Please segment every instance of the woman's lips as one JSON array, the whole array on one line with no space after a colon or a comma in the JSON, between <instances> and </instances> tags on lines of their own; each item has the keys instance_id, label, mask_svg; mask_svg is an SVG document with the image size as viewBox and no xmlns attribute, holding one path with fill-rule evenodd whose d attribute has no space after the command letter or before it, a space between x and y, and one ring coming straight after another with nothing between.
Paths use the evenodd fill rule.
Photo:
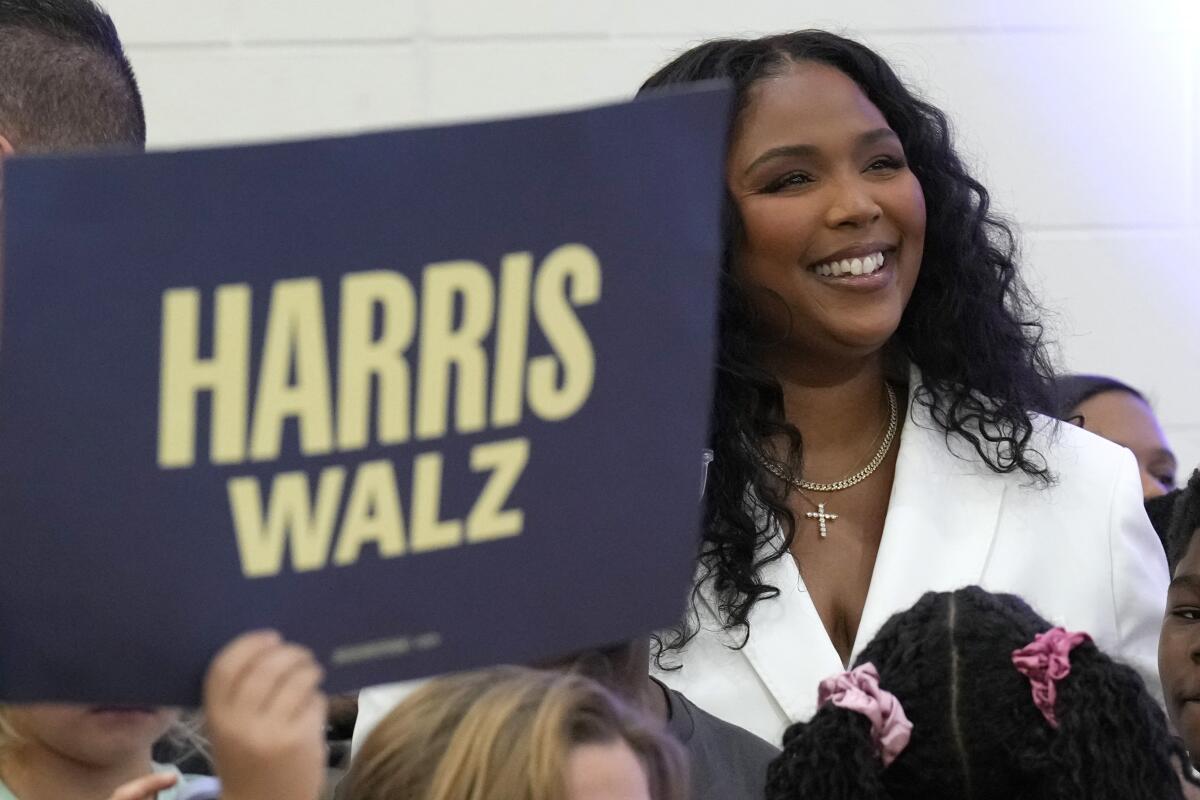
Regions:
<instances>
[{"instance_id":1,"label":"woman's lips","mask_svg":"<svg viewBox=\"0 0 1200 800\"><path fill-rule=\"evenodd\" d=\"M869 275L883 268L885 264L886 256L884 251L880 250L857 257L844 258L813 265L809 269L818 275L824 277L855 277Z\"/></svg>"},{"instance_id":2,"label":"woman's lips","mask_svg":"<svg viewBox=\"0 0 1200 800\"><path fill-rule=\"evenodd\" d=\"M865 291L871 291L890 284L895 273L895 252L884 252L873 260L870 271L865 271L860 262L858 275L854 273L852 263L850 272L845 272L843 262L833 262L839 265L835 267L828 263L817 265L808 269L822 283L832 287ZM878 263L882 258L882 264Z\"/></svg>"}]
</instances>

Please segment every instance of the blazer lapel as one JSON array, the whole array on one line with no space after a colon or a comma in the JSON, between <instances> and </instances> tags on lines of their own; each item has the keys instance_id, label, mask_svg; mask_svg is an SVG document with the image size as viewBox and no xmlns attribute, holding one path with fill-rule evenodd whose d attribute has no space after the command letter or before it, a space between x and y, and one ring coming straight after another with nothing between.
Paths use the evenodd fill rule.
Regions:
<instances>
[{"instance_id":1,"label":"blazer lapel","mask_svg":"<svg viewBox=\"0 0 1200 800\"><path fill-rule=\"evenodd\" d=\"M949 442L941 428L935 425L923 405L910 403L909 417L901 437L897 465L886 522L852 656L856 657L891 615L911 607L925 592L951 590L980 582L996 532L1006 482L980 473L988 468L980 463L973 449L952 437Z\"/></svg>"},{"instance_id":2,"label":"blazer lapel","mask_svg":"<svg viewBox=\"0 0 1200 800\"><path fill-rule=\"evenodd\" d=\"M742 652L768 691L791 721L808 719L816 710L817 687L820 680L843 669L841 661L808 594L794 561L788 553L763 568L762 581L779 589L779 596L755 604L749 615L750 635ZM715 604L706 596L711 611Z\"/></svg>"}]
</instances>

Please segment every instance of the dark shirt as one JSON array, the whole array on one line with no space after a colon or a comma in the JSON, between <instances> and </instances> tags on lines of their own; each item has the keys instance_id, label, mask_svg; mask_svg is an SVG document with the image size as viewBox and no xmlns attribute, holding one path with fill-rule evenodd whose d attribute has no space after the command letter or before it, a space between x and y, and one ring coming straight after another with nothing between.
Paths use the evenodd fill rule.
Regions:
<instances>
[{"instance_id":1,"label":"dark shirt","mask_svg":"<svg viewBox=\"0 0 1200 800\"><path fill-rule=\"evenodd\" d=\"M691 800L760 800L764 797L767 765L780 753L779 749L747 731L720 719L697 707L681 693L664 686L670 713L668 728L674 737L683 744L691 760Z\"/></svg>"}]
</instances>

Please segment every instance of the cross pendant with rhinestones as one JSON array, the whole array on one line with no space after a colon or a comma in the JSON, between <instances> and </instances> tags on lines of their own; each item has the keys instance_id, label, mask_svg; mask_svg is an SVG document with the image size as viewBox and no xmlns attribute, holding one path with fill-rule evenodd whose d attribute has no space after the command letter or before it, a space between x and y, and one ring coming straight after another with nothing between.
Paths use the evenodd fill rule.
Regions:
<instances>
[{"instance_id":1,"label":"cross pendant with rhinestones","mask_svg":"<svg viewBox=\"0 0 1200 800\"><path fill-rule=\"evenodd\" d=\"M832 521L838 518L838 514L829 513L825 513L825 503L819 503L817 512L808 512L804 515L808 518L818 520L820 537L827 538L827 521Z\"/></svg>"}]
</instances>

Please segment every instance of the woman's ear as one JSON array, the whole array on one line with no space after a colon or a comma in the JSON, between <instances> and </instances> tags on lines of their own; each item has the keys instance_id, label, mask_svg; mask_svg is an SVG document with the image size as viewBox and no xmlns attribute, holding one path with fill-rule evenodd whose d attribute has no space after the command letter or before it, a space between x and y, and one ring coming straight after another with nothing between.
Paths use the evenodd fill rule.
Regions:
<instances>
[{"instance_id":1,"label":"woman's ear","mask_svg":"<svg viewBox=\"0 0 1200 800\"><path fill-rule=\"evenodd\" d=\"M2 134L0 134L0 159L13 155L14 149L10 141Z\"/></svg>"}]
</instances>

